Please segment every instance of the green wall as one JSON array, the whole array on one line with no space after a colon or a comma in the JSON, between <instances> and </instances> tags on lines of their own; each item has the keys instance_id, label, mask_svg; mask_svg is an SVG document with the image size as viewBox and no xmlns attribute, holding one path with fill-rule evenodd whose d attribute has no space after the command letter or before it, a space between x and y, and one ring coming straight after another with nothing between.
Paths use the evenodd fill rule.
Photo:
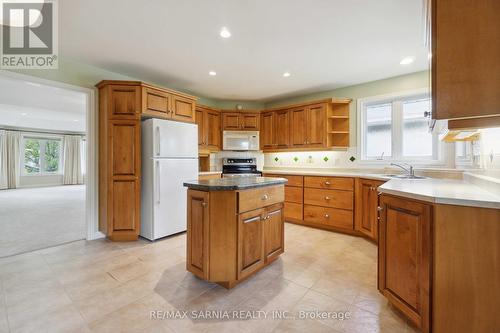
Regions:
<instances>
[{"instance_id":1,"label":"green wall","mask_svg":"<svg viewBox=\"0 0 500 333\"><path fill-rule=\"evenodd\" d=\"M318 92L310 94L271 101L265 104L266 108L276 107L280 106L308 101L335 97L340 98L345 97L353 99L353 105L355 105L356 99L361 98L386 94L396 92L401 92L407 90L422 88L430 86L430 71L422 71L414 73L366 83L327 91Z\"/></svg>"},{"instance_id":2,"label":"green wall","mask_svg":"<svg viewBox=\"0 0 500 333\"><path fill-rule=\"evenodd\" d=\"M430 81L429 70L410 74L352 86L333 90L319 92L311 94L267 102L251 101L226 100L207 98L197 95L196 92L184 91L187 93L195 95L199 97L198 103L217 108L226 109L235 109L236 104L241 104L244 109L262 109L318 99L333 97L346 97L354 99L351 105L351 115L355 121L356 109L356 100L359 98L415 89L430 86ZM89 65L65 59L60 59L59 64L59 69L55 70L17 70L16 72L37 77L88 88L92 88L95 84L104 79L117 80L136 80L141 81L141 78L135 78L109 71ZM166 86L157 82L150 82L151 83Z\"/></svg>"},{"instance_id":3,"label":"green wall","mask_svg":"<svg viewBox=\"0 0 500 333\"><path fill-rule=\"evenodd\" d=\"M64 59L59 59L59 68L56 70L38 70L34 69L26 70L15 70L14 72L37 77L45 79L64 83L87 88L93 88L96 84L102 80L126 80L145 81L152 84L156 84L162 86L166 86L156 82L152 82L138 78L135 78L109 71L89 65ZM218 105L219 101L212 99L198 96L198 103L214 107L219 107ZM185 91L185 93L196 95L195 93Z\"/></svg>"},{"instance_id":4,"label":"green wall","mask_svg":"<svg viewBox=\"0 0 500 333\"><path fill-rule=\"evenodd\" d=\"M284 99L269 102L265 104L265 108L277 107L297 103L335 97L340 98L344 97L353 99L350 108L350 136L351 146L356 146L357 138L357 99L362 98L393 93L401 92L423 88L430 87L430 71L422 71L414 73L361 84L332 90Z\"/></svg>"}]
</instances>

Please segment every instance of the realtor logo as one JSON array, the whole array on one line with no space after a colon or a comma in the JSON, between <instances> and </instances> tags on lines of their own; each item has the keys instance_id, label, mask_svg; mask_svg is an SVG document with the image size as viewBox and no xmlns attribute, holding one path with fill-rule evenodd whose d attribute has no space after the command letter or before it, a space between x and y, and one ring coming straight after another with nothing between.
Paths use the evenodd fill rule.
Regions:
<instances>
[{"instance_id":1,"label":"realtor logo","mask_svg":"<svg viewBox=\"0 0 500 333\"><path fill-rule=\"evenodd\" d=\"M12 2L2 1L2 36L1 69L56 69L58 64L57 48L58 44L57 35L57 4L55 1L33 2Z\"/></svg>"}]
</instances>

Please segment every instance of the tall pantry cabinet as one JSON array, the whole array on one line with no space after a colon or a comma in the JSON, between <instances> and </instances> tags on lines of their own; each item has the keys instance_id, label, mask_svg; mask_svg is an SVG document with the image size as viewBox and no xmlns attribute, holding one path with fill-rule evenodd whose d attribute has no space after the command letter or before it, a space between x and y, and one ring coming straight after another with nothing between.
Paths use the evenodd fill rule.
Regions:
<instances>
[{"instance_id":1,"label":"tall pantry cabinet","mask_svg":"<svg viewBox=\"0 0 500 333\"><path fill-rule=\"evenodd\" d=\"M98 85L99 91L99 214L99 230L107 235L111 240L122 241L137 239L140 227L141 171L141 86L128 84L107 84L103 82Z\"/></svg>"},{"instance_id":2,"label":"tall pantry cabinet","mask_svg":"<svg viewBox=\"0 0 500 333\"><path fill-rule=\"evenodd\" d=\"M116 241L126 241L137 240L140 231L141 187L141 119L154 117L167 120L194 123L195 117L196 97L137 81L117 81L108 80L99 82L96 86L99 90L99 230L111 240Z\"/></svg>"}]
</instances>

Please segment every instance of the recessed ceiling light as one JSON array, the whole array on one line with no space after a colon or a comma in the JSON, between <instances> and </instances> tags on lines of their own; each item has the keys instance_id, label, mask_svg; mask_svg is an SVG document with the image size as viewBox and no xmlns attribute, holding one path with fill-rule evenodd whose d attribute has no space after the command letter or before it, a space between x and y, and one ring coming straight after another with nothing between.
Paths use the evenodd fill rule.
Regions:
<instances>
[{"instance_id":1,"label":"recessed ceiling light","mask_svg":"<svg viewBox=\"0 0 500 333\"><path fill-rule=\"evenodd\" d=\"M209 71L209 75L211 76L215 76L218 74L214 71Z\"/></svg>"},{"instance_id":2,"label":"recessed ceiling light","mask_svg":"<svg viewBox=\"0 0 500 333\"><path fill-rule=\"evenodd\" d=\"M21 113L22 116L27 116L27 113Z\"/></svg>"},{"instance_id":3,"label":"recessed ceiling light","mask_svg":"<svg viewBox=\"0 0 500 333\"><path fill-rule=\"evenodd\" d=\"M73 122L78 122L79 120L78 119L74 119Z\"/></svg>"},{"instance_id":4,"label":"recessed ceiling light","mask_svg":"<svg viewBox=\"0 0 500 333\"><path fill-rule=\"evenodd\" d=\"M220 32L220 36L223 38L227 38L231 37L231 32L226 28L228 27L222 27L221 31Z\"/></svg>"},{"instance_id":5,"label":"recessed ceiling light","mask_svg":"<svg viewBox=\"0 0 500 333\"><path fill-rule=\"evenodd\" d=\"M285 72L284 74L283 72L283 77L290 77L291 76L290 72Z\"/></svg>"},{"instance_id":6,"label":"recessed ceiling light","mask_svg":"<svg viewBox=\"0 0 500 333\"><path fill-rule=\"evenodd\" d=\"M401 66L402 65L408 65L414 62L415 58L416 57L410 56L408 56L404 58L400 61Z\"/></svg>"}]
</instances>

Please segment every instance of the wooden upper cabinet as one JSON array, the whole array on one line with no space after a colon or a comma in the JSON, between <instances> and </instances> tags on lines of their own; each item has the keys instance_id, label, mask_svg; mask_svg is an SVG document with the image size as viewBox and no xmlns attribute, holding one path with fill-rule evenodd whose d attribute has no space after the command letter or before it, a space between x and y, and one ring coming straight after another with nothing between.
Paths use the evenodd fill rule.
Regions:
<instances>
[{"instance_id":1,"label":"wooden upper cabinet","mask_svg":"<svg viewBox=\"0 0 500 333\"><path fill-rule=\"evenodd\" d=\"M106 96L109 100L108 117L116 119L125 119L138 118L141 112L140 95L141 93L140 86L128 85L111 85L106 87L110 93Z\"/></svg>"},{"instance_id":2,"label":"wooden upper cabinet","mask_svg":"<svg viewBox=\"0 0 500 333\"><path fill-rule=\"evenodd\" d=\"M143 88L142 91L142 104L143 102L142 111L143 114L153 116L165 118L169 117L171 101L171 95L163 91L155 89L149 88Z\"/></svg>"},{"instance_id":3,"label":"wooden upper cabinet","mask_svg":"<svg viewBox=\"0 0 500 333\"><path fill-rule=\"evenodd\" d=\"M291 141L291 147L306 147L307 143L307 124L306 126L307 118L307 110L304 106L300 108L295 108L290 111L290 119L291 125L290 129Z\"/></svg>"},{"instance_id":4,"label":"wooden upper cabinet","mask_svg":"<svg viewBox=\"0 0 500 333\"><path fill-rule=\"evenodd\" d=\"M221 147L221 123L220 112L212 110L207 110L205 114L206 130L206 141L205 143L209 149L214 150L219 150Z\"/></svg>"},{"instance_id":5,"label":"wooden upper cabinet","mask_svg":"<svg viewBox=\"0 0 500 333\"><path fill-rule=\"evenodd\" d=\"M243 111L239 112L223 111L222 114L222 130L231 130L258 131L260 127L260 113L255 111Z\"/></svg>"},{"instance_id":6,"label":"wooden upper cabinet","mask_svg":"<svg viewBox=\"0 0 500 333\"><path fill-rule=\"evenodd\" d=\"M490 0L432 0L432 87L433 119L449 119L500 114L500 1Z\"/></svg>"},{"instance_id":7,"label":"wooden upper cabinet","mask_svg":"<svg viewBox=\"0 0 500 333\"><path fill-rule=\"evenodd\" d=\"M205 144L206 140L206 128L205 123L206 125L205 113L203 109L197 107L195 111L195 122L198 126L198 144L199 146L203 146Z\"/></svg>"},{"instance_id":8,"label":"wooden upper cabinet","mask_svg":"<svg viewBox=\"0 0 500 333\"><path fill-rule=\"evenodd\" d=\"M225 130L239 130L241 129L240 122L240 113L238 112L223 112L222 115L222 129Z\"/></svg>"},{"instance_id":9,"label":"wooden upper cabinet","mask_svg":"<svg viewBox=\"0 0 500 333\"><path fill-rule=\"evenodd\" d=\"M326 144L326 104L320 104L307 107L307 119L306 126L307 146L312 148L317 147L324 147Z\"/></svg>"},{"instance_id":10,"label":"wooden upper cabinet","mask_svg":"<svg viewBox=\"0 0 500 333\"><path fill-rule=\"evenodd\" d=\"M402 312L423 332L430 332L430 274L432 265L431 260L431 214L432 206L408 199L381 195L381 205L378 260L378 287L381 293L397 308Z\"/></svg>"},{"instance_id":11,"label":"wooden upper cabinet","mask_svg":"<svg viewBox=\"0 0 500 333\"><path fill-rule=\"evenodd\" d=\"M287 110L281 110L279 111L275 111L275 124L274 131L275 143L278 148L287 148L290 143L290 119L289 121L290 112Z\"/></svg>"},{"instance_id":12,"label":"wooden upper cabinet","mask_svg":"<svg viewBox=\"0 0 500 333\"><path fill-rule=\"evenodd\" d=\"M253 131L258 131L260 126L260 113L256 112L246 113L248 112L241 112L240 115L241 128L242 130Z\"/></svg>"},{"instance_id":13,"label":"wooden upper cabinet","mask_svg":"<svg viewBox=\"0 0 500 333\"><path fill-rule=\"evenodd\" d=\"M221 142L220 112L218 110L210 108L205 106L197 105L196 108L196 115L195 119L198 126L198 143L201 148L205 148L211 151L216 151L220 150Z\"/></svg>"},{"instance_id":14,"label":"wooden upper cabinet","mask_svg":"<svg viewBox=\"0 0 500 333\"><path fill-rule=\"evenodd\" d=\"M172 95L172 105L171 109L172 115L172 120L187 122L194 122L195 118L195 101L191 99L181 96L176 95Z\"/></svg>"},{"instance_id":15,"label":"wooden upper cabinet","mask_svg":"<svg viewBox=\"0 0 500 333\"><path fill-rule=\"evenodd\" d=\"M272 148L276 145L275 138L275 112L266 112L261 115L260 145L261 144L261 149Z\"/></svg>"}]
</instances>

